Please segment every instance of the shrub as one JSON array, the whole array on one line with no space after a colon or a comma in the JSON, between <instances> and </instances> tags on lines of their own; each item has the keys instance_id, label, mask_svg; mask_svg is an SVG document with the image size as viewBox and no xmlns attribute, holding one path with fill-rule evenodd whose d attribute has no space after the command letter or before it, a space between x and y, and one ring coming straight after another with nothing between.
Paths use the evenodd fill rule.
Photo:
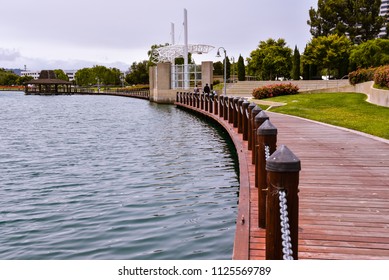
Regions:
<instances>
[{"instance_id":1,"label":"shrub","mask_svg":"<svg viewBox=\"0 0 389 280\"><path fill-rule=\"evenodd\" d=\"M375 80L374 79L374 75L376 68L369 68L367 69L359 69L350 73L349 74L349 80L350 84L354 85L360 83L371 81Z\"/></svg>"},{"instance_id":2,"label":"shrub","mask_svg":"<svg viewBox=\"0 0 389 280\"><path fill-rule=\"evenodd\" d=\"M277 84L265 86L254 89L252 94L254 98L259 99L273 97L284 95L288 95L297 94L299 90L298 86L290 84Z\"/></svg>"},{"instance_id":3,"label":"shrub","mask_svg":"<svg viewBox=\"0 0 389 280\"><path fill-rule=\"evenodd\" d=\"M383 66L376 69L374 76L374 83L382 87L386 87L389 88L389 65L385 65L387 66Z\"/></svg>"}]
</instances>

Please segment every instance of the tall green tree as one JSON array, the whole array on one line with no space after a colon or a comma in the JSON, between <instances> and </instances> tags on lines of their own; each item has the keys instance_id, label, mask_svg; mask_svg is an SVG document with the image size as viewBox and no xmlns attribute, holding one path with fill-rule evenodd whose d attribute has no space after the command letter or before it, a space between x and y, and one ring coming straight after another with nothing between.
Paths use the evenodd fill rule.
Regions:
<instances>
[{"instance_id":1,"label":"tall green tree","mask_svg":"<svg viewBox=\"0 0 389 280\"><path fill-rule=\"evenodd\" d=\"M389 64L389 39L373 39L375 40L370 40L363 43L351 50L350 59L350 63L353 69L355 69L359 67L364 68L372 67L376 67Z\"/></svg>"},{"instance_id":2,"label":"tall green tree","mask_svg":"<svg viewBox=\"0 0 389 280\"><path fill-rule=\"evenodd\" d=\"M219 61L215 62L213 65L213 70L214 68L213 73L215 75L224 75L223 70L224 72L223 63Z\"/></svg>"},{"instance_id":3,"label":"tall green tree","mask_svg":"<svg viewBox=\"0 0 389 280\"><path fill-rule=\"evenodd\" d=\"M149 82L148 61L146 60L138 63L135 62L131 65L130 72L125 78L126 82L132 85L133 84L149 84Z\"/></svg>"},{"instance_id":4,"label":"tall green tree","mask_svg":"<svg viewBox=\"0 0 389 280\"><path fill-rule=\"evenodd\" d=\"M318 5L317 9L311 8L309 11L309 15L310 19L307 22L310 27L310 31L313 37L327 36L333 34L341 35L346 34L354 43L358 43L376 38L381 29L384 25L385 21L384 17L380 15L381 0L318 0Z\"/></svg>"},{"instance_id":5,"label":"tall green tree","mask_svg":"<svg viewBox=\"0 0 389 280\"><path fill-rule=\"evenodd\" d=\"M300 72L301 56L299 51L296 45L295 47L293 57L292 75L292 79L295 80L299 80L300 78L301 73Z\"/></svg>"},{"instance_id":6,"label":"tall green tree","mask_svg":"<svg viewBox=\"0 0 389 280\"><path fill-rule=\"evenodd\" d=\"M3 69L0 69L0 85L5 85L9 86L14 85L18 85L19 77L19 76L10 71L7 71Z\"/></svg>"},{"instance_id":7,"label":"tall green tree","mask_svg":"<svg viewBox=\"0 0 389 280\"><path fill-rule=\"evenodd\" d=\"M75 80L77 85L84 86L88 86L93 85L97 83L97 78L95 74L91 68L82 68L75 73Z\"/></svg>"},{"instance_id":8,"label":"tall green tree","mask_svg":"<svg viewBox=\"0 0 389 280\"><path fill-rule=\"evenodd\" d=\"M340 78L348 72L348 63L350 52L352 45L351 41L344 35L343 36L335 35L330 35L328 36L322 36L317 38L313 38L310 43L306 47L303 55L302 60L305 65L316 65L323 74L333 76Z\"/></svg>"},{"instance_id":9,"label":"tall green tree","mask_svg":"<svg viewBox=\"0 0 389 280\"><path fill-rule=\"evenodd\" d=\"M240 55L238 59L238 66L237 64L238 70L238 80L241 81L245 81L246 77L244 61L243 57Z\"/></svg>"},{"instance_id":10,"label":"tall green tree","mask_svg":"<svg viewBox=\"0 0 389 280\"><path fill-rule=\"evenodd\" d=\"M63 70L59 69L55 69L54 71L56 75L57 79L66 80L64 81L69 81L69 77L67 76Z\"/></svg>"},{"instance_id":11,"label":"tall green tree","mask_svg":"<svg viewBox=\"0 0 389 280\"><path fill-rule=\"evenodd\" d=\"M225 62L224 61L223 59L223 63L225 63L226 63L226 78L227 80L230 79L231 75L231 63L228 56L226 56Z\"/></svg>"},{"instance_id":12,"label":"tall green tree","mask_svg":"<svg viewBox=\"0 0 389 280\"><path fill-rule=\"evenodd\" d=\"M292 50L286 46L286 43L284 39L278 39L277 41L273 39L269 39L266 41L261 41L257 49L251 52L250 57L246 60L248 60L248 67L249 75L253 75L262 80L272 80L278 77L290 78L290 74L292 66Z\"/></svg>"}]
</instances>

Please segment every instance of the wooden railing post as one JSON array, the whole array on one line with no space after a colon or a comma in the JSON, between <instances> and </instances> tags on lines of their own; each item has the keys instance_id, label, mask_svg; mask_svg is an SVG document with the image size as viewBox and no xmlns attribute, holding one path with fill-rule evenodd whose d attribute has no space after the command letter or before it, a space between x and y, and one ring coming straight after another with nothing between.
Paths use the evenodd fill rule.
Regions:
<instances>
[{"instance_id":1,"label":"wooden railing post","mask_svg":"<svg viewBox=\"0 0 389 280\"><path fill-rule=\"evenodd\" d=\"M225 96L224 97L224 111L223 116L224 114L224 120L228 120L229 119L229 115L228 115L230 110L229 107L230 107L229 104L230 100L229 97Z\"/></svg>"},{"instance_id":2,"label":"wooden railing post","mask_svg":"<svg viewBox=\"0 0 389 280\"><path fill-rule=\"evenodd\" d=\"M224 97L225 96L221 95L219 97L219 117L222 118L224 117Z\"/></svg>"},{"instance_id":3,"label":"wooden railing post","mask_svg":"<svg viewBox=\"0 0 389 280\"><path fill-rule=\"evenodd\" d=\"M291 245L293 259L298 260L298 220L299 202L298 195L299 173L301 166L300 160L285 146L283 145L267 159L266 167L267 173L267 187L268 185L267 196L266 225L266 260L279 260L284 258L281 234L280 201L279 195L280 191L285 191L286 195Z\"/></svg>"},{"instance_id":4,"label":"wooden railing post","mask_svg":"<svg viewBox=\"0 0 389 280\"><path fill-rule=\"evenodd\" d=\"M241 97L238 101L238 133L243 133L243 112L242 105L244 101L243 97L242 99Z\"/></svg>"},{"instance_id":5,"label":"wooden railing post","mask_svg":"<svg viewBox=\"0 0 389 280\"><path fill-rule=\"evenodd\" d=\"M248 134L247 138L248 142L248 150L251 150L251 141L252 143L251 137L252 133L251 122L252 110L255 108L256 104L252 102L251 102L248 107Z\"/></svg>"},{"instance_id":6,"label":"wooden railing post","mask_svg":"<svg viewBox=\"0 0 389 280\"><path fill-rule=\"evenodd\" d=\"M209 105L208 98L209 100L209 95L210 94L206 93L204 95L204 110L207 111L208 111L208 103Z\"/></svg>"},{"instance_id":7,"label":"wooden railing post","mask_svg":"<svg viewBox=\"0 0 389 280\"><path fill-rule=\"evenodd\" d=\"M215 91L213 100L214 102L214 113L217 117L218 115L219 104L218 101L218 96L216 92Z\"/></svg>"},{"instance_id":8,"label":"wooden railing post","mask_svg":"<svg viewBox=\"0 0 389 280\"><path fill-rule=\"evenodd\" d=\"M213 113L213 109L214 105L213 102L214 104L214 95L215 94L211 93L209 95L209 112L212 113Z\"/></svg>"},{"instance_id":9,"label":"wooden railing post","mask_svg":"<svg viewBox=\"0 0 389 280\"><path fill-rule=\"evenodd\" d=\"M250 118L249 123L250 121L250 135L248 141L248 150L252 150L253 146L253 142L256 134L256 130L254 126L254 120L257 114L263 110L257 105L255 105L255 106L251 111ZM250 104L249 108L251 106Z\"/></svg>"},{"instance_id":10,"label":"wooden railing post","mask_svg":"<svg viewBox=\"0 0 389 280\"><path fill-rule=\"evenodd\" d=\"M201 93L200 98L200 109L203 110L204 110L204 100L205 96L204 93Z\"/></svg>"},{"instance_id":11,"label":"wooden railing post","mask_svg":"<svg viewBox=\"0 0 389 280\"><path fill-rule=\"evenodd\" d=\"M231 123L233 123L234 117L234 99L233 97L229 97L228 99L229 101L228 118L228 122Z\"/></svg>"},{"instance_id":12,"label":"wooden railing post","mask_svg":"<svg viewBox=\"0 0 389 280\"><path fill-rule=\"evenodd\" d=\"M191 106L195 108L197 106L196 101L196 97L197 93L195 91L193 94L193 104L192 102L193 105Z\"/></svg>"},{"instance_id":13,"label":"wooden railing post","mask_svg":"<svg viewBox=\"0 0 389 280\"><path fill-rule=\"evenodd\" d=\"M243 132L243 140L246 141L248 140L248 131L249 133L248 127L249 113L248 108L250 104L247 100L244 100L243 104L242 102L243 118L242 126Z\"/></svg>"},{"instance_id":14,"label":"wooden railing post","mask_svg":"<svg viewBox=\"0 0 389 280\"><path fill-rule=\"evenodd\" d=\"M238 126L238 112L239 114L238 109L239 111L238 104L239 99L238 97L234 97L233 102L233 127L237 128Z\"/></svg>"},{"instance_id":15,"label":"wooden railing post","mask_svg":"<svg viewBox=\"0 0 389 280\"><path fill-rule=\"evenodd\" d=\"M260 111L255 117L254 119L253 134L252 141L253 139L252 146L252 164L256 164L257 144L258 146L257 139L257 130L261 124L262 125L266 120L270 119L264 111Z\"/></svg>"},{"instance_id":16,"label":"wooden railing post","mask_svg":"<svg viewBox=\"0 0 389 280\"><path fill-rule=\"evenodd\" d=\"M195 97L196 101L196 108L200 108L200 93L196 93Z\"/></svg>"},{"instance_id":17,"label":"wooden railing post","mask_svg":"<svg viewBox=\"0 0 389 280\"><path fill-rule=\"evenodd\" d=\"M266 162L266 158L276 151L277 133L277 128L269 121L271 120L267 120L257 129L257 158L255 168L255 183L258 188L258 226L262 228L266 228L266 199L267 181Z\"/></svg>"}]
</instances>

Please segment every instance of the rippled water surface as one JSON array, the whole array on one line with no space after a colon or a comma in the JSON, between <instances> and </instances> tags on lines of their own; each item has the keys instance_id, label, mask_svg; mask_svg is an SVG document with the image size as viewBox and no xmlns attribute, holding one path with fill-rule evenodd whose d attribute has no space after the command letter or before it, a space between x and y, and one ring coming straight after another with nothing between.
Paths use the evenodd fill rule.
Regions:
<instances>
[{"instance_id":1,"label":"rippled water surface","mask_svg":"<svg viewBox=\"0 0 389 280\"><path fill-rule=\"evenodd\" d=\"M105 96L26 96L21 93L0 91L0 259L231 259L235 225L238 184L236 162L231 153L231 145L223 133L200 119L172 106L160 105L137 99Z\"/></svg>"}]
</instances>

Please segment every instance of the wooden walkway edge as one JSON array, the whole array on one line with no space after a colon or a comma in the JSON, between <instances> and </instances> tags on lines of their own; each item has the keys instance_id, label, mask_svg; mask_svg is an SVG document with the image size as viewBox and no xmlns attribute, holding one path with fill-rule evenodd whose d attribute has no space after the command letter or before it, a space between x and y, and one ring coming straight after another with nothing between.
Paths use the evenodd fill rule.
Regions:
<instances>
[{"instance_id":1,"label":"wooden walkway edge","mask_svg":"<svg viewBox=\"0 0 389 280\"><path fill-rule=\"evenodd\" d=\"M288 145L301 160L302 168L300 175L299 194L300 204L299 221L299 259L333 259L354 260L389 259L389 141L384 139L349 130L304 119L275 113L267 112L272 122L278 129L278 143Z\"/></svg>"},{"instance_id":2,"label":"wooden walkway edge","mask_svg":"<svg viewBox=\"0 0 389 280\"><path fill-rule=\"evenodd\" d=\"M367 136L361 133L295 117L268 112L271 122L278 128L278 145L285 144L300 158L302 166L299 189L300 210L299 217L299 259L337 259L352 260L389 259L389 140ZM208 112L182 104L175 105L206 115L221 124L229 133L237 149L239 160L241 185L233 259L265 260L265 230L257 227L258 212L257 201L257 190L254 183L254 167L251 163L251 152L247 148L247 143L232 125L222 118Z\"/></svg>"}]
</instances>

